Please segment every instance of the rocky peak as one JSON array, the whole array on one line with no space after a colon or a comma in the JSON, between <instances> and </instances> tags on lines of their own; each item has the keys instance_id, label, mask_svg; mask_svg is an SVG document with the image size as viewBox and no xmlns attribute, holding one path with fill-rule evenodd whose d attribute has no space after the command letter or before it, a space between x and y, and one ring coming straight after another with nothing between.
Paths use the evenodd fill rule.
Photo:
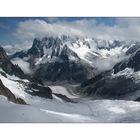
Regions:
<instances>
[{"instance_id":1,"label":"rocky peak","mask_svg":"<svg viewBox=\"0 0 140 140\"><path fill-rule=\"evenodd\" d=\"M126 53L131 56L129 57L125 60L122 61L115 65L113 69L114 69L114 73L118 73L120 71L124 70L126 68L131 68L135 70L133 71L139 71L140 69L140 44L137 44L135 45L129 49L128 50Z\"/></svg>"},{"instance_id":2,"label":"rocky peak","mask_svg":"<svg viewBox=\"0 0 140 140\"><path fill-rule=\"evenodd\" d=\"M9 101L19 104L24 104L25 106L26 102L22 99L20 98L16 98L14 94L6 87L4 86L1 80L0 81L0 95L6 96Z\"/></svg>"},{"instance_id":3,"label":"rocky peak","mask_svg":"<svg viewBox=\"0 0 140 140\"><path fill-rule=\"evenodd\" d=\"M3 61L4 59L8 59L8 57L5 51L2 47L1 45L0 48L0 61Z\"/></svg>"},{"instance_id":4,"label":"rocky peak","mask_svg":"<svg viewBox=\"0 0 140 140\"><path fill-rule=\"evenodd\" d=\"M10 75L14 75L13 74L20 77L24 77L24 73L23 72L18 65L16 65L12 64L4 49L0 46L0 66L4 71Z\"/></svg>"}]
</instances>

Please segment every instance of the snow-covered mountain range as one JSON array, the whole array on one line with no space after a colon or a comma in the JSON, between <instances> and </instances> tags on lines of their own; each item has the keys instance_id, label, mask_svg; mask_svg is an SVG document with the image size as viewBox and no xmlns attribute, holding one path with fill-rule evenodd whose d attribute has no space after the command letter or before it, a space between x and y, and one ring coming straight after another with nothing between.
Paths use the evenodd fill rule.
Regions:
<instances>
[{"instance_id":1,"label":"snow-covered mountain range","mask_svg":"<svg viewBox=\"0 0 140 140\"><path fill-rule=\"evenodd\" d=\"M58 37L45 37L41 39L34 39L33 43L30 49L25 51L25 50L18 52L10 56L7 55L4 49L0 46L0 109L0 122L139 122L140 120L140 108L139 110L140 103L135 101L140 101L140 46L140 42L132 41L103 40L92 38L82 38L66 36L60 36ZM3 117L5 116L11 116L9 117Z\"/></svg>"},{"instance_id":2,"label":"snow-covered mountain range","mask_svg":"<svg viewBox=\"0 0 140 140\"><path fill-rule=\"evenodd\" d=\"M129 48L135 44L137 42L131 41L112 41L102 40L91 38L82 38L65 36L61 36L59 37L45 37L41 39L34 39L32 47L29 50L25 51L21 51L14 54L11 57L12 62L16 64L25 63L28 65L28 72L37 78L44 81L54 81L52 82L61 81L66 81L80 83L98 74L103 71L110 69L117 63L126 58L127 56L125 53L128 49Z\"/></svg>"}]
</instances>

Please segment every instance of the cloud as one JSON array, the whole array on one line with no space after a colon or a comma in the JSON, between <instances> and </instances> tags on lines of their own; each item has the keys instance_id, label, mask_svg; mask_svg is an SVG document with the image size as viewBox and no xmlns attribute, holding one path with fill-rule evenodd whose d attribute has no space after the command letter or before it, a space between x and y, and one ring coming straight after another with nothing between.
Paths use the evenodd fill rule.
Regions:
<instances>
[{"instance_id":1,"label":"cloud","mask_svg":"<svg viewBox=\"0 0 140 140\"><path fill-rule=\"evenodd\" d=\"M127 54L122 53L118 55L116 55L110 56L106 58L101 58L93 60L93 63L92 63L94 67L96 67L98 70L98 72L101 72L112 69L114 65L118 63L119 62L120 62L125 59L129 57L125 55Z\"/></svg>"},{"instance_id":2,"label":"cloud","mask_svg":"<svg viewBox=\"0 0 140 140\"><path fill-rule=\"evenodd\" d=\"M22 59L18 58L13 59L11 60L13 64L18 64L18 66L22 69L25 74L32 74L32 71L30 67L30 64Z\"/></svg>"},{"instance_id":3,"label":"cloud","mask_svg":"<svg viewBox=\"0 0 140 140\"><path fill-rule=\"evenodd\" d=\"M6 44L8 45L2 45L2 46L5 50L7 53L7 54L11 54L12 50L16 50L15 49L14 45Z\"/></svg>"},{"instance_id":4,"label":"cloud","mask_svg":"<svg viewBox=\"0 0 140 140\"><path fill-rule=\"evenodd\" d=\"M84 36L97 38L101 39L114 40L114 39L119 40L140 40L140 18L116 18L116 24L112 25L109 25L101 23L97 23L97 22L94 18L92 19L84 19L71 21L61 20L57 20L60 18L49 18L49 21L37 19L33 20L28 20L20 22L19 23L15 33L13 34L17 37L21 39L25 39L27 40L32 39L36 37L40 37L39 38L46 36L56 36L66 34L64 35L69 35Z\"/></svg>"},{"instance_id":5,"label":"cloud","mask_svg":"<svg viewBox=\"0 0 140 140\"><path fill-rule=\"evenodd\" d=\"M35 19L37 20L30 20L22 22L21 21L18 25L18 29L17 27L16 33L13 34L15 35L19 38L24 39L32 39L36 37L52 36L56 36L64 34L69 35L77 35L81 36L82 34L82 33L79 29L73 28L73 27L62 22L63 23L56 22L58 23L47 23L47 22L43 20L39 20Z\"/></svg>"},{"instance_id":6,"label":"cloud","mask_svg":"<svg viewBox=\"0 0 140 140\"><path fill-rule=\"evenodd\" d=\"M73 21L69 22L64 20L60 20L60 22L57 18L57 22L51 23L44 20L41 20L38 19L34 20L29 20L21 22L18 25L18 27L15 33L13 34L19 38L24 39L32 39L36 37L52 36L65 35L69 35L69 36L73 35L80 36L84 36L88 34L90 26L91 27L93 27L91 26L97 22L93 19L89 21L87 20L83 20Z\"/></svg>"},{"instance_id":7,"label":"cloud","mask_svg":"<svg viewBox=\"0 0 140 140\"><path fill-rule=\"evenodd\" d=\"M14 44L10 44L2 45L2 46L6 51L8 55L10 55L22 50L24 50L24 51L29 49L29 47L30 49L32 45L32 41L25 41L25 42L18 44L16 44L12 45Z\"/></svg>"}]
</instances>

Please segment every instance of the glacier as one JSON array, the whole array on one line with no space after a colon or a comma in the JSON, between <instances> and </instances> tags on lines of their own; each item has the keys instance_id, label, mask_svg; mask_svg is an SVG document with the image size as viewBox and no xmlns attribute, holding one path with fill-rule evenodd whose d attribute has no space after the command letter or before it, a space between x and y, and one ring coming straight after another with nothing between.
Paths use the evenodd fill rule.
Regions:
<instances>
[{"instance_id":1,"label":"glacier","mask_svg":"<svg viewBox=\"0 0 140 140\"><path fill-rule=\"evenodd\" d=\"M12 103L8 101L4 98L0 97L0 122L54 122L52 123L59 122L87 122L102 123L100 122L107 123L123 123L134 122L132 123L140 122L140 103L132 101L114 100L106 100L84 101L77 103L66 103L57 101L46 100L45 103L43 99L42 99L38 102L28 105L19 105Z\"/></svg>"},{"instance_id":2,"label":"glacier","mask_svg":"<svg viewBox=\"0 0 140 140\"><path fill-rule=\"evenodd\" d=\"M24 86L17 82L17 80L22 80L15 76L9 76L7 73L7 78L0 74L0 78L4 84L4 85L8 87L16 97L20 97L26 101L28 105L19 105L8 101L5 96L0 95L0 122L54 122L105 122L103 123L111 122L115 122L119 123L123 122L140 122L140 104L139 102L120 100L93 100L86 98L80 98L76 99L76 103L65 102L61 100L58 98L51 99L47 99L35 96L30 95L24 91ZM65 95L74 100L75 96L70 94L64 87L60 86L50 86L51 89L55 92L59 91L59 93L63 93ZM25 80L24 78L24 81L29 82Z\"/></svg>"}]
</instances>

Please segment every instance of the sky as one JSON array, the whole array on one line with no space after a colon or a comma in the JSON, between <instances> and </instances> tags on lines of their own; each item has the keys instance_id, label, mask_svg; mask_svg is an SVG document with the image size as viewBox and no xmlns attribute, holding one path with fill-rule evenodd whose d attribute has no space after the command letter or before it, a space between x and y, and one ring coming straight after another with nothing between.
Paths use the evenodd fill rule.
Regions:
<instances>
[{"instance_id":1,"label":"sky","mask_svg":"<svg viewBox=\"0 0 140 140\"><path fill-rule=\"evenodd\" d=\"M114 25L115 21L115 18L92 18L88 17L90 18L82 17L56 17L58 18L52 17L53 18L49 17L50 18L44 17L41 18L37 17L25 17L27 18L23 17L0 17L0 43L15 43L20 41L18 37L14 36L14 33L16 33L19 24L22 23L32 20L33 21L37 20L41 20L51 24L58 22L68 22L68 23L76 21L89 20L95 19L97 22L97 24L99 24Z\"/></svg>"},{"instance_id":2,"label":"sky","mask_svg":"<svg viewBox=\"0 0 140 140\"><path fill-rule=\"evenodd\" d=\"M34 38L39 37L37 38L41 38L45 36L56 36L66 34L64 35L74 36L72 35L81 36L92 37L100 39L111 40L140 40L140 18L128 18L100 17L10 17L0 17L0 44L5 45L5 48L18 50L31 47L32 42Z\"/></svg>"}]
</instances>

